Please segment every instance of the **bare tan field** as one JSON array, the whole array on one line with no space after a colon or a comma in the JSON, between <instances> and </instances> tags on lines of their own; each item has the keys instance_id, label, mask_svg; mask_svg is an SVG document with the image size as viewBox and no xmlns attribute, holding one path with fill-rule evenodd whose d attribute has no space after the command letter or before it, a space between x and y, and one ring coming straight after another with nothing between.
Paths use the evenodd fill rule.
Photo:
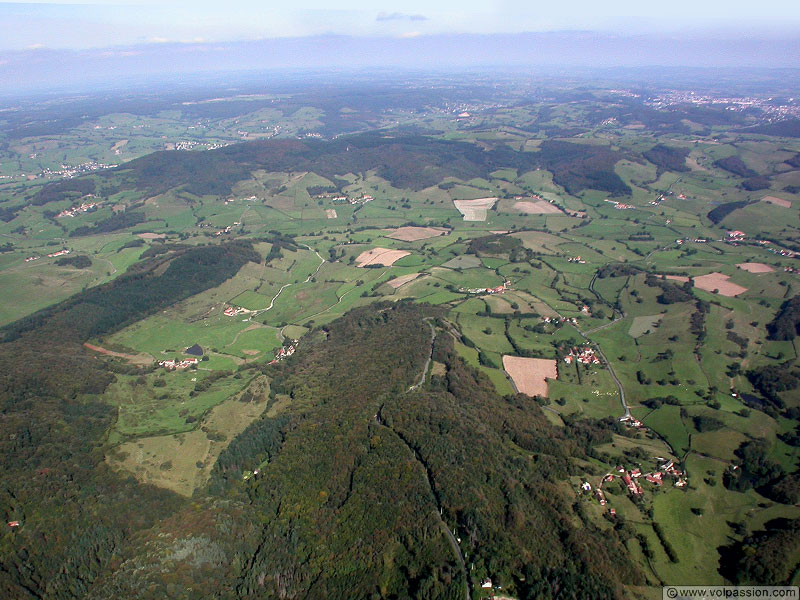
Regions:
<instances>
[{"instance_id":1,"label":"bare tan field","mask_svg":"<svg viewBox=\"0 0 800 600\"><path fill-rule=\"evenodd\" d=\"M162 239L166 237L166 234L158 233L152 233L147 232L143 233L139 233L135 235L140 238L146 240Z\"/></svg>"},{"instance_id":2,"label":"bare tan field","mask_svg":"<svg viewBox=\"0 0 800 600\"><path fill-rule=\"evenodd\" d=\"M562 214L562 211L556 206L544 200L532 201L524 201L516 202L513 207L516 210L528 214Z\"/></svg>"},{"instance_id":3,"label":"bare tan field","mask_svg":"<svg viewBox=\"0 0 800 600\"><path fill-rule=\"evenodd\" d=\"M362 267L369 265L377 265L390 266L399 259L410 254L410 252L402 250L394 250L378 247L361 253L356 259L357 266Z\"/></svg>"},{"instance_id":4,"label":"bare tan field","mask_svg":"<svg viewBox=\"0 0 800 600\"><path fill-rule=\"evenodd\" d=\"M395 229L386 229L387 233L386 237L402 241L416 241L448 234L449 230L443 228L429 227L424 227L406 226Z\"/></svg>"},{"instance_id":5,"label":"bare tan field","mask_svg":"<svg viewBox=\"0 0 800 600\"><path fill-rule=\"evenodd\" d=\"M792 208L792 202L788 200L782 198L771 196L767 196L763 198L762 197L762 201L786 208Z\"/></svg>"},{"instance_id":6,"label":"bare tan field","mask_svg":"<svg viewBox=\"0 0 800 600\"><path fill-rule=\"evenodd\" d=\"M129 354L112 351L98 346L87 343L84 343L83 346L90 350L97 352L104 355L125 359L134 364L144 365L152 363L155 359L150 355L145 353L137 354Z\"/></svg>"},{"instance_id":7,"label":"bare tan field","mask_svg":"<svg viewBox=\"0 0 800 600\"><path fill-rule=\"evenodd\" d=\"M532 396L538 395L546 397L548 393L547 378L557 379L557 366L555 360L549 359L528 358L503 355L503 366L506 372L512 379L517 390L522 393Z\"/></svg>"},{"instance_id":8,"label":"bare tan field","mask_svg":"<svg viewBox=\"0 0 800 600\"><path fill-rule=\"evenodd\" d=\"M685 283L689 281L689 277L683 276L672 275L668 275L667 274L666 279L683 283Z\"/></svg>"},{"instance_id":9,"label":"bare tan field","mask_svg":"<svg viewBox=\"0 0 800 600\"><path fill-rule=\"evenodd\" d=\"M412 273L410 274L404 275L396 278L388 282L388 285L395 289L396 289L413 280L417 278L421 273Z\"/></svg>"},{"instance_id":10,"label":"bare tan field","mask_svg":"<svg viewBox=\"0 0 800 600\"><path fill-rule=\"evenodd\" d=\"M751 273L767 273L776 271L774 268L768 265L761 263L748 262L746 263L740 263L735 265L741 269Z\"/></svg>"},{"instance_id":11,"label":"bare tan field","mask_svg":"<svg viewBox=\"0 0 800 600\"><path fill-rule=\"evenodd\" d=\"M739 295L747 291L747 288L738 285L729 281L730 277L718 272L712 273L694 278L694 285L700 289L711 292L718 290L719 294L730 297Z\"/></svg>"},{"instance_id":12,"label":"bare tan field","mask_svg":"<svg viewBox=\"0 0 800 600\"><path fill-rule=\"evenodd\" d=\"M494 206L498 199L494 196L489 198L484 198L468 200L453 200L456 209L463 215L463 221L486 221L487 215L487 211Z\"/></svg>"},{"instance_id":13,"label":"bare tan field","mask_svg":"<svg viewBox=\"0 0 800 600\"><path fill-rule=\"evenodd\" d=\"M326 215L328 219L336 219L338 215L337 214L336 209L326 209Z\"/></svg>"}]
</instances>

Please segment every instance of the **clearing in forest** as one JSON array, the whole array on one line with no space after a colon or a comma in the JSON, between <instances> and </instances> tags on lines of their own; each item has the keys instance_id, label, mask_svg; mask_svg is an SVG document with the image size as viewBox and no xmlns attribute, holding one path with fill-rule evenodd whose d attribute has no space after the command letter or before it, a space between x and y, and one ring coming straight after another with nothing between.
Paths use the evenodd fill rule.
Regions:
<instances>
[{"instance_id":1,"label":"clearing in forest","mask_svg":"<svg viewBox=\"0 0 800 600\"><path fill-rule=\"evenodd\" d=\"M557 379L557 366L555 360L549 359L528 358L508 355L503 355L503 366L507 374L511 377L517 390L532 397L538 395L546 398L548 394L547 378Z\"/></svg>"},{"instance_id":2,"label":"clearing in forest","mask_svg":"<svg viewBox=\"0 0 800 600\"><path fill-rule=\"evenodd\" d=\"M123 443L107 455L106 460L113 468L130 472L140 481L168 489L185 496L191 496L195 489L205 484L220 453L233 439L262 414L267 406L266 397L268 390L267 379L263 379L250 386L252 390L259 392L259 402L243 402L237 397L233 397L211 409L197 429L183 433L139 438Z\"/></svg>"}]
</instances>

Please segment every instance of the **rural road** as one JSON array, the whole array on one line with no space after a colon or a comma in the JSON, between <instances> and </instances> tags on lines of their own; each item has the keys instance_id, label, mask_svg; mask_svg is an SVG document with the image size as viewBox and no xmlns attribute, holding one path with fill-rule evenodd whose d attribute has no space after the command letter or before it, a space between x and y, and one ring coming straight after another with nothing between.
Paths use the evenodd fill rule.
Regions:
<instances>
[{"instance_id":1,"label":"rural road","mask_svg":"<svg viewBox=\"0 0 800 600\"><path fill-rule=\"evenodd\" d=\"M588 335L608 327L616 323L625 317L624 313L609 304L599 293L594 290L594 284L597 277L596 272L589 285L589 290L602 302L610 306L616 316L614 320L598 327L586 331L582 331L576 327L577 331L584 339L592 344L607 368L618 389L620 399L624 412L624 417L631 417L631 413L625 397L624 389L613 368L598 344L589 339Z\"/></svg>"},{"instance_id":2,"label":"rural road","mask_svg":"<svg viewBox=\"0 0 800 600\"><path fill-rule=\"evenodd\" d=\"M601 359L606 366L619 391L620 400L624 410L624 416L629 417L631 416L630 409L626 401L624 389L621 383L608 360L598 345L590 340L587 334L576 328L578 332L586 341L590 342ZM591 331L596 331L598 328Z\"/></svg>"},{"instance_id":3,"label":"rural road","mask_svg":"<svg viewBox=\"0 0 800 600\"><path fill-rule=\"evenodd\" d=\"M310 320L314 319L318 316L327 312L342 302L345 297L360 288L356 287L346 292L339 297L337 301L323 310L310 316L304 317L298 321L299 325L301 322L306 323ZM388 269L380 274L376 279L376 281L380 279L388 270Z\"/></svg>"},{"instance_id":4,"label":"rural road","mask_svg":"<svg viewBox=\"0 0 800 600\"><path fill-rule=\"evenodd\" d=\"M419 388L423 384L430 364L432 359L433 346L436 334L433 325L430 323L431 317L427 317L423 319L427 324L431 331L430 351L417 383L411 386L407 391L411 392Z\"/></svg>"}]
</instances>

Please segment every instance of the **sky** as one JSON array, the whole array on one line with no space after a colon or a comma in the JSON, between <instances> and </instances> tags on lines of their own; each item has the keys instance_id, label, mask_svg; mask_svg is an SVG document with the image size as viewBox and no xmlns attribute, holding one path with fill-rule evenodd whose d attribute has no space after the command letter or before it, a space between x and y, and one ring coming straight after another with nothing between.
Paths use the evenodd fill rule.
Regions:
<instances>
[{"instance_id":1,"label":"sky","mask_svg":"<svg viewBox=\"0 0 800 600\"><path fill-rule=\"evenodd\" d=\"M617 68L621 67L800 68L800 2L794 0L406 0L400 3L384 0L282 0L87 0L80 4L63 0L42 1L0 2L0 95L35 90L91 89L109 85L132 85L214 74L298 70L419 69L436 70L458 68Z\"/></svg>"},{"instance_id":2,"label":"sky","mask_svg":"<svg viewBox=\"0 0 800 600\"><path fill-rule=\"evenodd\" d=\"M661 2L639 0L442 0L375 3L368 0L297 0L293 1L217 0L91 0L81 3L58 0L50 2L0 2L0 51L35 49L83 49L180 42L184 43L227 42L314 36L330 34L364 37L408 38L444 34L492 34L589 30L621 35L702 31L709 36L797 36L800 29L800 2L789 0L763 0L745 2L740 0L665 0Z\"/></svg>"}]
</instances>

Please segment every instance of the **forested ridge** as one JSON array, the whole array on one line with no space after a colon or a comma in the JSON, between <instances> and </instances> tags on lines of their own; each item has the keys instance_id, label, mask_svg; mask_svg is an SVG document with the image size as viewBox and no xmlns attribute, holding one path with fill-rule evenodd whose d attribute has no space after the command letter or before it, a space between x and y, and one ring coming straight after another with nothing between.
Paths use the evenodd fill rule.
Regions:
<instances>
[{"instance_id":1,"label":"forested ridge","mask_svg":"<svg viewBox=\"0 0 800 600\"><path fill-rule=\"evenodd\" d=\"M614 171L614 165L626 155L604 146L550 140L545 141L537 152L516 151L501 143L486 149L472 143L442 140L420 135L372 133L363 133L329 140L265 140L236 144L207 152L163 151L144 156L102 173L104 193L130 189L145 190L150 194L158 194L178 186L195 195L229 195L235 183L249 178L252 171L262 169L271 172L310 171L334 181L341 175L348 173L365 173L373 170L396 187L419 190L438 184L449 176L465 180L483 177L500 168L513 168L522 173L539 168L551 170L555 181L573 195L587 188L603 190L614 196L630 194L631 190ZM94 180L79 178L68 184L62 182L46 184L35 196L33 203L43 203L69 199L95 189ZM117 222L109 220L103 227L113 227Z\"/></svg>"},{"instance_id":2,"label":"forested ridge","mask_svg":"<svg viewBox=\"0 0 800 600\"><path fill-rule=\"evenodd\" d=\"M580 423L560 431L547 422L539 407L528 396L499 397L488 380L455 355L450 335L439 329L432 357L446 365L447 373L410 392L430 350L430 331L424 320L438 315L415 304L402 303L359 308L308 336L302 352L280 366L252 365L246 371L262 371L271 377L271 402L292 400L285 413L262 417L234 440L217 462L203 510L213 523L221 505L230 508L224 534L206 535L205 545L225 553L206 573L216 573L210 588L233 597L334 598L465 598L465 575L444 528L456 531L472 588L487 576L522 598L619 598L622 583L643 583L642 575L628 562L619 536L614 531L601 533L586 521L576 526L574 509L558 482L570 472L571 461L610 436L608 424ZM131 550L122 570L104 579L103 593L123 595L133 589L153 588L152 599L168 588L167 578L140 551ZM171 531L193 529L201 519L194 510L182 511L176 518L185 524ZM204 575L189 566L180 578L188 583ZM244 481L242 474L259 468L259 474Z\"/></svg>"},{"instance_id":3,"label":"forested ridge","mask_svg":"<svg viewBox=\"0 0 800 600\"><path fill-rule=\"evenodd\" d=\"M4 598L82 598L97 577L102 576L131 535L173 512L181 503L175 495L110 471L104 463L105 441L115 413L98 396L115 377L103 360L90 356L81 345L92 336L109 333L164 306L218 284L235 274L248 260L260 260L248 242L188 249L176 256L166 256L108 284L84 292L3 329L4 342L0 344L0 425L0 454L3 476L0 486L0 508L7 519L23 523L19 531L8 531L0 539L0 595ZM153 268L166 260L162 272Z\"/></svg>"}]
</instances>

